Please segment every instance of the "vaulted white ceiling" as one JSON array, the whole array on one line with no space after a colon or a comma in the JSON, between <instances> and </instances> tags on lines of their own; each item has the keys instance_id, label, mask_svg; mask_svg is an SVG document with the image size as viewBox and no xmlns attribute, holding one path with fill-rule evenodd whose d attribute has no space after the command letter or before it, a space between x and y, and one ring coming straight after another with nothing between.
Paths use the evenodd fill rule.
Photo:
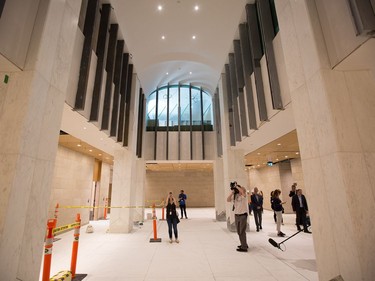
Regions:
<instances>
[{"instance_id":1,"label":"vaulted white ceiling","mask_svg":"<svg viewBox=\"0 0 375 281\"><path fill-rule=\"evenodd\" d=\"M146 95L150 94L157 87L180 82L181 83L204 87L208 92L213 93L216 88L234 38L247 3L253 1L239 0L111 0L112 5L128 50L131 54L133 63L143 89ZM159 4L163 9L158 9ZM199 9L195 10L196 5Z\"/></svg>"}]
</instances>

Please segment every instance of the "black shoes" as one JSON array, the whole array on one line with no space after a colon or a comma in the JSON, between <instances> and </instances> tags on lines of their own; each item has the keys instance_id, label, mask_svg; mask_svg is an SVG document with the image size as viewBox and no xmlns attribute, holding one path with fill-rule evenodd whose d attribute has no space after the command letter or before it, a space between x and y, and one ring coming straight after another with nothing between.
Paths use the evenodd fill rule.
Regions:
<instances>
[{"instance_id":1,"label":"black shoes","mask_svg":"<svg viewBox=\"0 0 375 281\"><path fill-rule=\"evenodd\" d=\"M305 233L307 233L311 234L312 232L308 230L304 230Z\"/></svg>"},{"instance_id":2,"label":"black shoes","mask_svg":"<svg viewBox=\"0 0 375 281\"><path fill-rule=\"evenodd\" d=\"M237 248L236 250L239 252L247 252L248 250L247 249Z\"/></svg>"},{"instance_id":3,"label":"black shoes","mask_svg":"<svg viewBox=\"0 0 375 281\"><path fill-rule=\"evenodd\" d=\"M256 231L259 232L259 228L257 227Z\"/></svg>"},{"instance_id":4,"label":"black shoes","mask_svg":"<svg viewBox=\"0 0 375 281\"><path fill-rule=\"evenodd\" d=\"M261 229L262 229L262 226L258 227Z\"/></svg>"},{"instance_id":5,"label":"black shoes","mask_svg":"<svg viewBox=\"0 0 375 281\"><path fill-rule=\"evenodd\" d=\"M284 237L286 235L280 231L277 235L277 236L282 237Z\"/></svg>"},{"instance_id":6,"label":"black shoes","mask_svg":"<svg viewBox=\"0 0 375 281\"><path fill-rule=\"evenodd\" d=\"M239 249L241 249L241 245L240 245L236 247ZM248 245L246 248L248 249Z\"/></svg>"}]
</instances>

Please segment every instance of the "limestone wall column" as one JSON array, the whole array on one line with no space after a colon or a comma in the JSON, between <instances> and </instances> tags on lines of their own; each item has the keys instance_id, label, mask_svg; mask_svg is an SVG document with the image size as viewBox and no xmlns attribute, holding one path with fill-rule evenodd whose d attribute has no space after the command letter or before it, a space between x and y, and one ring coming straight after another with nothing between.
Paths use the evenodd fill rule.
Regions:
<instances>
[{"instance_id":1,"label":"limestone wall column","mask_svg":"<svg viewBox=\"0 0 375 281\"><path fill-rule=\"evenodd\" d=\"M133 198L135 193L136 187L132 182L133 162L133 158L130 152L124 149L120 150L116 150L114 154L113 179L112 184L112 197L111 206L116 207L124 206L129 208L115 208L111 209L110 224L110 232L117 233L129 233L133 228L133 217L134 209L129 206L134 206L134 202Z\"/></svg>"},{"instance_id":2,"label":"limestone wall column","mask_svg":"<svg viewBox=\"0 0 375 281\"><path fill-rule=\"evenodd\" d=\"M216 220L219 221L226 221L226 196L225 198L226 193L225 191L226 185L224 181L223 172L223 161L224 160L217 158L213 165L214 173L214 182L215 204L215 208Z\"/></svg>"},{"instance_id":3,"label":"limestone wall column","mask_svg":"<svg viewBox=\"0 0 375 281\"><path fill-rule=\"evenodd\" d=\"M2 280L38 280L42 256L52 178L65 95L72 58L72 54L77 26L80 2L50 1L41 0L40 2L26 61L26 66L22 71L9 73L9 83L4 87L0 88L1 103L0 126L0 184L1 188L0 203L0 268Z\"/></svg>"},{"instance_id":4,"label":"limestone wall column","mask_svg":"<svg viewBox=\"0 0 375 281\"><path fill-rule=\"evenodd\" d=\"M374 259L375 247L375 234L372 223L375 206L375 146L375 115L373 110L375 106L375 87L374 74L369 70L343 72L332 70L328 58L324 39L321 30L321 26L314 1L276 1L282 45L286 66L301 153L304 182L312 221L313 237L320 280L329 280L340 275L345 280L372 280L375 275ZM335 11L329 11L333 17Z\"/></svg>"}]
</instances>

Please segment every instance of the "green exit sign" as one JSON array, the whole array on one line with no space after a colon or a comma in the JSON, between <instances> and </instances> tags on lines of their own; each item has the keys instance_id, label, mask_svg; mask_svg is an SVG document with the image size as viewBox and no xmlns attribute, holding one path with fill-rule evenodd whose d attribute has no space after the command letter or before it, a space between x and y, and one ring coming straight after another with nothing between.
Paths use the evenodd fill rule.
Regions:
<instances>
[{"instance_id":1,"label":"green exit sign","mask_svg":"<svg viewBox=\"0 0 375 281\"><path fill-rule=\"evenodd\" d=\"M7 75L5 75L4 78L4 83L7 84L9 80L9 76Z\"/></svg>"}]
</instances>

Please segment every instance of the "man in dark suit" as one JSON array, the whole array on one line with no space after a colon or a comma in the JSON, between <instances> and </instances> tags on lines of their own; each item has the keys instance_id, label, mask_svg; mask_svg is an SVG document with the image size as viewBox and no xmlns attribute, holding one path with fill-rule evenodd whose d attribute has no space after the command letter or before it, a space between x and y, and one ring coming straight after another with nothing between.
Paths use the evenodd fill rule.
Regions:
<instances>
[{"instance_id":1,"label":"man in dark suit","mask_svg":"<svg viewBox=\"0 0 375 281\"><path fill-rule=\"evenodd\" d=\"M252 207L253 209L256 227L256 231L259 232L259 229L262 229L262 222L263 202L263 196L258 193L258 191L259 191L257 187L255 187L252 195L251 196Z\"/></svg>"},{"instance_id":2,"label":"man in dark suit","mask_svg":"<svg viewBox=\"0 0 375 281\"><path fill-rule=\"evenodd\" d=\"M308 205L305 197L302 193L302 189L297 189L295 194L292 198L292 206L293 210L296 214L296 225L298 230L300 231L301 229L300 225L303 225L303 229L305 233L312 233L307 229L306 215L308 212Z\"/></svg>"}]
</instances>

